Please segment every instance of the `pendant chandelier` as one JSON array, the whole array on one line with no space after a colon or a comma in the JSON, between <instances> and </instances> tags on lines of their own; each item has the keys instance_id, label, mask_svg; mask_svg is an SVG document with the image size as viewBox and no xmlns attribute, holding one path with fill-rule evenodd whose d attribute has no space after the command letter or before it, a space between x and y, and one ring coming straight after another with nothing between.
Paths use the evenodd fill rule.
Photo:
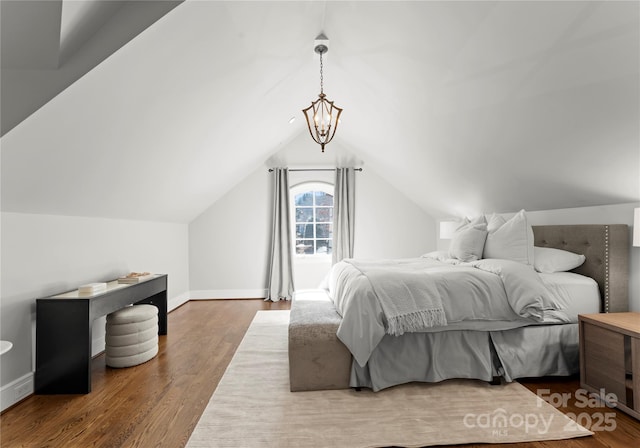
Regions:
<instances>
[{"instance_id":1,"label":"pendant chandelier","mask_svg":"<svg viewBox=\"0 0 640 448\"><path fill-rule=\"evenodd\" d=\"M312 102L308 108L303 109L310 134L314 141L320 145L323 153L325 147L333 138L337 129L342 109L334 105L333 101L329 101L323 91L323 56L328 50L328 39L324 34L320 34L316 39L316 44L314 51L319 54L320 60L320 93L317 100Z\"/></svg>"}]
</instances>

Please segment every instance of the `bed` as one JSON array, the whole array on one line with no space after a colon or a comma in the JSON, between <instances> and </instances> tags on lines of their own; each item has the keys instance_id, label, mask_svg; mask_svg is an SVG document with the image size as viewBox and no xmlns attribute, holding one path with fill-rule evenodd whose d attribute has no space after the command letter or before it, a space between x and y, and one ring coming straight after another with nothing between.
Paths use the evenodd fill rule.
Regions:
<instances>
[{"instance_id":1,"label":"bed","mask_svg":"<svg viewBox=\"0 0 640 448\"><path fill-rule=\"evenodd\" d=\"M584 263L570 272L559 275L538 274L529 267L533 275L540 275L546 287L569 293L572 299L561 307L563 311L558 314L548 310L543 313L532 312L524 305L516 315L508 316L507 312L487 325L475 321L438 323L438 316L431 316L426 320L435 319L429 327L412 330L411 326L390 331L391 321L384 319L381 323L377 301L363 300L350 315L338 296L342 294L337 278L344 277L345 265L334 267L332 280L324 286L342 319L336 336L347 346L353 357L349 376L349 387L369 387L375 391L411 381L436 382L453 378L468 378L491 381L501 377L508 381L524 377L561 376L576 374L579 369L579 355L577 315L582 313L627 311L628 305L629 228L625 225L553 225L532 227L534 246L542 248L555 248L585 256ZM355 297L371 293L360 288L356 283L341 286ZM481 268L490 271L497 265L491 259L466 270ZM508 272L511 265L498 261L500 273ZM357 269L375 271L378 265L361 265ZM440 268L438 263L429 263L436 271ZM380 335L380 323L386 328ZM364 339L366 348L358 346ZM447 309L445 314L450 317L453 313Z\"/></svg>"}]
</instances>

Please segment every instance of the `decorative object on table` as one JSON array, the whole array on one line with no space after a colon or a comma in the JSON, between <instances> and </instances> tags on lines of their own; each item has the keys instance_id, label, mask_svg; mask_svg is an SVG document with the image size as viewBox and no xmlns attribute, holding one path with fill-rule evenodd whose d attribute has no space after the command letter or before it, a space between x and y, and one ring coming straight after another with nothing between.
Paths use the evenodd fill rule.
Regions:
<instances>
[{"instance_id":1,"label":"decorative object on table","mask_svg":"<svg viewBox=\"0 0 640 448\"><path fill-rule=\"evenodd\" d=\"M118 283L125 284L135 284L149 279L153 277L153 274L149 272L131 272L125 276L118 278Z\"/></svg>"},{"instance_id":2,"label":"decorative object on table","mask_svg":"<svg viewBox=\"0 0 640 448\"><path fill-rule=\"evenodd\" d=\"M94 294L106 291L108 285L104 282L95 282L93 283L86 284L78 287L78 294Z\"/></svg>"},{"instance_id":3,"label":"decorative object on table","mask_svg":"<svg viewBox=\"0 0 640 448\"><path fill-rule=\"evenodd\" d=\"M323 91L323 54L328 52L329 39L322 33L316 37L314 51L320 55L320 90L319 99L315 101L307 108L303 110L307 123L310 134L315 142L321 145L322 152L324 152L324 148L333 138L337 129L342 109L334 105L334 101L329 101Z\"/></svg>"}]
</instances>

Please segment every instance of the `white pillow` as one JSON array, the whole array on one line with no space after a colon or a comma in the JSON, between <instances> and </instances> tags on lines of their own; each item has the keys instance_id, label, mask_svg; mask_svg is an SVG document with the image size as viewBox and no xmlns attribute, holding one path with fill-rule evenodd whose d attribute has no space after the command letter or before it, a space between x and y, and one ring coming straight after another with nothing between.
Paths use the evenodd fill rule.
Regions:
<instances>
[{"instance_id":1,"label":"white pillow","mask_svg":"<svg viewBox=\"0 0 640 448\"><path fill-rule=\"evenodd\" d=\"M450 244L449 253L450 257L466 262L481 259L487 234L487 223L485 217L482 215L469 222L468 219L455 231Z\"/></svg>"},{"instance_id":2,"label":"white pillow","mask_svg":"<svg viewBox=\"0 0 640 448\"><path fill-rule=\"evenodd\" d=\"M534 267L536 271L544 273L564 272L569 271L582 265L586 258L584 255L574 253L559 249L540 247L534 247Z\"/></svg>"},{"instance_id":3,"label":"white pillow","mask_svg":"<svg viewBox=\"0 0 640 448\"><path fill-rule=\"evenodd\" d=\"M487 230L492 233L506 223L506 219L501 216L494 213L492 215L487 218Z\"/></svg>"},{"instance_id":4,"label":"white pillow","mask_svg":"<svg viewBox=\"0 0 640 448\"><path fill-rule=\"evenodd\" d=\"M485 243L483 257L488 258L508 259L530 265L534 265L534 242L533 231L528 222L525 211L522 210L513 217L507 221L494 213L489 219L488 228L488 234Z\"/></svg>"}]
</instances>

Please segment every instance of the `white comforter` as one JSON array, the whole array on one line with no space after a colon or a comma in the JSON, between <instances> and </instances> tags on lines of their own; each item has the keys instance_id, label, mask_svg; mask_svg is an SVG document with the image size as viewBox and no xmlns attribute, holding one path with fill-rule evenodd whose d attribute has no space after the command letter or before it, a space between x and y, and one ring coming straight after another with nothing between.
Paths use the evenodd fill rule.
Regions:
<instances>
[{"instance_id":1,"label":"white comforter","mask_svg":"<svg viewBox=\"0 0 640 448\"><path fill-rule=\"evenodd\" d=\"M567 323L571 321L562 311L562 301L544 285L539 276L530 266L508 260L486 259L468 263L452 264L427 258L387 260L366 263L368 267L375 266L378 272L387 266L390 273L405 268L413 274L402 280L414 282L406 287L412 290L423 287L439 294L446 319L446 326L427 326L413 331L478 330L503 330L538 323ZM380 291L380 279L375 280L375 289L369 278L348 259L333 266L324 285L343 319L337 333L338 338L346 345L360 366L364 366L375 348L386 333L392 334L378 293L389 295L398 294L397 282L389 281L393 288L384 292Z\"/></svg>"}]
</instances>

